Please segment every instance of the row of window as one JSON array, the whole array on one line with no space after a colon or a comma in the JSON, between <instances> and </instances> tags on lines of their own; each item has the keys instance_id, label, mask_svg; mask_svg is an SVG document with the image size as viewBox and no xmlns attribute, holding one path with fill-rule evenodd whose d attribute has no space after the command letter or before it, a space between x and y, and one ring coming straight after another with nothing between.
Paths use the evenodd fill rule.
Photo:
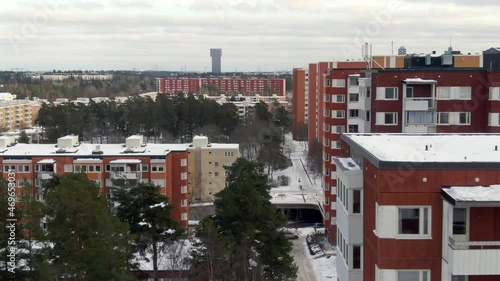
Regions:
<instances>
[{"instance_id":1,"label":"row of window","mask_svg":"<svg viewBox=\"0 0 500 281\"><path fill-rule=\"evenodd\" d=\"M348 213L357 214L361 214L361 190L351 190L347 189L344 183L339 179L337 179L336 193L337 195L337 203L343 206Z\"/></svg>"},{"instance_id":2,"label":"row of window","mask_svg":"<svg viewBox=\"0 0 500 281\"><path fill-rule=\"evenodd\" d=\"M437 86L436 99L441 100L471 100L471 87L440 87L442 86L438 87ZM399 96L399 87L377 87L376 98L378 100L398 100ZM414 91L413 87L407 87L406 92L406 98L414 98ZM430 94L428 98L431 98Z\"/></svg>"},{"instance_id":3,"label":"row of window","mask_svg":"<svg viewBox=\"0 0 500 281\"><path fill-rule=\"evenodd\" d=\"M341 88L345 88L346 86L346 80L344 79L325 79L325 85L326 87ZM358 78L354 77L350 77L349 79L348 77L349 85L350 87L359 85L359 81Z\"/></svg>"},{"instance_id":4,"label":"row of window","mask_svg":"<svg viewBox=\"0 0 500 281\"><path fill-rule=\"evenodd\" d=\"M437 124L442 125L471 125L471 112L437 112ZM434 123L433 118L432 112L406 112L406 124L430 124ZM398 112L376 112L376 125L398 125Z\"/></svg>"}]
</instances>

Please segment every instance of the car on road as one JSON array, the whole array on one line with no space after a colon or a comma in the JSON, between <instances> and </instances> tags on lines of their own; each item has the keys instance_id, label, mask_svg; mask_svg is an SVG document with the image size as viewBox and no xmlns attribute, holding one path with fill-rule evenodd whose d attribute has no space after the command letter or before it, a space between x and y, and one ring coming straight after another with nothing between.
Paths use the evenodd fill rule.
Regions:
<instances>
[{"instance_id":1,"label":"car on road","mask_svg":"<svg viewBox=\"0 0 500 281\"><path fill-rule=\"evenodd\" d=\"M293 233L290 231L285 231L284 233L286 238L289 239L294 240L299 238L299 236L297 234Z\"/></svg>"}]
</instances>

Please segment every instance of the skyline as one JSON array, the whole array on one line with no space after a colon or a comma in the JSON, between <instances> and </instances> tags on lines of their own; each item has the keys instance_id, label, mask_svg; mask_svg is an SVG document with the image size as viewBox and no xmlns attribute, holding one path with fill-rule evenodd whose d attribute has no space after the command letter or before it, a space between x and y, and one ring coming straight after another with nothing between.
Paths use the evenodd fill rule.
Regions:
<instances>
[{"instance_id":1,"label":"skyline","mask_svg":"<svg viewBox=\"0 0 500 281\"><path fill-rule=\"evenodd\" d=\"M334 3L318 0L305 1L295 0L190 0L179 2L171 0L162 1L144 0L137 1L121 0L86 1L82 0L52 0L38 1L27 0L3 4L0 26L0 51L4 56L0 69L5 70L20 68L35 71L83 69L87 70L138 69L142 70L197 71L209 71L211 67L210 48L223 48L222 72L243 71L261 71L290 70L295 67L305 67L310 62L352 59L361 59L361 46L365 41L373 44L373 55L389 55L401 46L406 46L408 53L428 53L435 51L440 54L450 46L465 53L480 53L485 50L500 45L494 38L496 28L500 23L495 14L500 5L492 0L469 1L461 0L439 2L431 0L417 1L359 1L354 5L350 3Z\"/></svg>"}]
</instances>

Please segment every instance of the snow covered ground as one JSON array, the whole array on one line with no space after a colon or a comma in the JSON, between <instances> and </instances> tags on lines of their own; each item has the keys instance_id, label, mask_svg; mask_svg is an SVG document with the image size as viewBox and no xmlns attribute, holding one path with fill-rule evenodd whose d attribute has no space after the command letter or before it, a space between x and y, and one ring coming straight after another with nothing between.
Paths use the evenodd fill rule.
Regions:
<instances>
[{"instance_id":1,"label":"snow covered ground","mask_svg":"<svg viewBox=\"0 0 500 281\"><path fill-rule=\"evenodd\" d=\"M294 258L299 269L297 281L313 281L314 276L316 281L337 281L336 262L336 252L331 249L324 249L324 252L313 255L310 254L306 241L307 235L312 235L315 231L313 227L309 227L307 228L300 228L295 231L299 235L299 239L294 240Z\"/></svg>"}]
</instances>

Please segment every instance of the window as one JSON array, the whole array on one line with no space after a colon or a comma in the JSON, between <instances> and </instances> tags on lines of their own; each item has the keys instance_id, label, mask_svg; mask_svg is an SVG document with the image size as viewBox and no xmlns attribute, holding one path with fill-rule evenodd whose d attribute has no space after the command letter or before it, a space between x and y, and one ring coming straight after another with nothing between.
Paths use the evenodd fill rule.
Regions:
<instances>
[{"instance_id":1,"label":"window","mask_svg":"<svg viewBox=\"0 0 500 281\"><path fill-rule=\"evenodd\" d=\"M187 166L187 159L181 159L181 161L180 165L184 167L185 166Z\"/></svg>"},{"instance_id":2,"label":"window","mask_svg":"<svg viewBox=\"0 0 500 281\"><path fill-rule=\"evenodd\" d=\"M97 172L101 172L101 166L100 165L96 165L95 167L95 171Z\"/></svg>"},{"instance_id":3,"label":"window","mask_svg":"<svg viewBox=\"0 0 500 281\"><path fill-rule=\"evenodd\" d=\"M359 116L359 110L355 109L351 109L350 111L349 109L349 118L358 118Z\"/></svg>"},{"instance_id":4,"label":"window","mask_svg":"<svg viewBox=\"0 0 500 281\"><path fill-rule=\"evenodd\" d=\"M345 96L343 95L332 95L332 103L344 103L345 101Z\"/></svg>"},{"instance_id":5,"label":"window","mask_svg":"<svg viewBox=\"0 0 500 281\"><path fill-rule=\"evenodd\" d=\"M437 99L450 99L450 95L451 89L450 87L437 87Z\"/></svg>"},{"instance_id":6,"label":"window","mask_svg":"<svg viewBox=\"0 0 500 281\"><path fill-rule=\"evenodd\" d=\"M181 200L181 207L187 207L188 203L187 205L187 201L188 200L185 199Z\"/></svg>"},{"instance_id":7,"label":"window","mask_svg":"<svg viewBox=\"0 0 500 281\"><path fill-rule=\"evenodd\" d=\"M341 149L341 142L339 141L331 141L331 149Z\"/></svg>"},{"instance_id":8,"label":"window","mask_svg":"<svg viewBox=\"0 0 500 281\"><path fill-rule=\"evenodd\" d=\"M462 125L469 125L470 123L470 112L460 112L459 115L459 124Z\"/></svg>"},{"instance_id":9,"label":"window","mask_svg":"<svg viewBox=\"0 0 500 281\"><path fill-rule=\"evenodd\" d=\"M370 115L371 117L371 112L370 111L366 111L366 120L365 121L369 122L371 120Z\"/></svg>"},{"instance_id":10,"label":"window","mask_svg":"<svg viewBox=\"0 0 500 281\"><path fill-rule=\"evenodd\" d=\"M418 207L412 208L404 207L399 207L398 231L399 235L411 235L430 236L430 207Z\"/></svg>"},{"instance_id":11,"label":"window","mask_svg":"<svg viewBox=\"0 0 500 281\"><path fill-rule=\"evenodd\" d=\"M332 79L332 87L337 88L345 88L345 83L346 83L345 79Z\"/></svg>"},{"instance_id":12,"label":"window","mask_svg":"<svg viewBox=\"0 0 500 281\"><path fill-rule=\"evenodd\" d=\"M27 173L31 172L31 166L29 165L19 165L18 168L18 172L23 173Z\"/></svg>"},{"instance_id":13,"label":"window","mask_svg":"<svg viewBox=\"0 0 500 281\"><path fill-rule=\"evenodd\" d=\"M148 172L149 168L148 164L141 164L141 168L142 172Z\"/></svg>"},{"instance_id":14,"label":"window","mask_svg":"<svg viewBox=\"0 0 500 281\"><path fill-rule=\"evenodd\" d=\"M397 88L385 88L385 99L388 100L397 100Z\"/></svg>"},{"instance_id":15,"label":"window","mask_svg":"<svg viewBox=\"0 0 500 281\"><path fill-rule=\"evenodd\" d=\"M153 164L151 165L151 169L152 167L151 172L164 172L165 168L165 166L164 165L156 164L157 165Z\"/></svg>"},{"instance_id":16,"label":"window","mask_svg":"<svg viewBox=\"0 0 500 281\"><path fill-rule=\"evenodd\" d=\"M500 87L490 87L489 90L489 100L500 100Z\"/></svg>"},{"instance_id":17,"label":"window","mask_svg":"<svg viewBox=\"0 0 500 281\"><path fill-rule=\"evenodd\" d=\"M332 126L332 134L340 134L344 132L345 131L345 127L343 126Z\"/></svg>"},{"instance_id":18,"label":"window","mask_svg":"<svg viewBox=\"0 0 500 281\"><path fill-rule=\"evenodd\" d=\"M181 194L183 194L187 193L187 186L185 185L183 186L181 186Z\"/></svg>"},{"instance_id":19,"label":"window","mask_svg":"<svg viewBox=\"0 0 500 281\"><path fill-rule=\"evenodd\" d=\"M326 191L330 190L330 186L329 182L325 182L324 188Z\"/></svg>"},{"instance_id":20,"label":"window","mask_svg":"<svg viewBox=\"0 0 500 281\"><path fill-rule=\"evenodd\" d=\"M348 128L348 132L351 133L355 133L359 132L359 126L357 125L349 125Z\"/></svg>"},{"instance_id":21,"label":"window","mask_svg":"<svg viewBox=\"0 0 500 281\"><path fill-rule=\"evenodd\" d=\"M16 172L16 166L14 165L5 165L4 168L4 172L8 173L9 172Z\"/></svg>"},{"instance_id":22,"label":"window","mask_svg":"<svg viewBox=\"0 0 500 281\"><path fill-rule=\"evenodd\" d=\"M467 210L468 209L462 208L454 208L453 211L453 235L465 235L467 230L466 220Z\"/></svg>"},{"instance_id":23,"label":"window","mask_svg":"<svg viewBox=\"0 0 500 281\"><path fill-rule=\"evenodd\" d=\"M327 196L325 199L325 205L329 205L330 204L330 200Z\"/></svg>"},{"instance_id":24,"label":"window","mask_svg":"<svg viewBox=\"0 0 500 281\"><path fill-rule=\"evenodd\" d=\"M378 125L397 125L398 123L397 116L398 118L397 113L391 113L381 112L377 112L376 115L377 118L376 123Z\"/></svg>"},{"instance_id":25,"label":"window","mask_svg":"<svg viewBox=\"0 0 500 281\"><path fill-rule=\"evenodd\" d=\"M89 167L88 171L89 169L89 172L94 172L95 166L93 165L89 165L88 169Z\"/></svg>"},{"instance_id":26,"label":"window","mask_svg":"<svg viewBox=\"0 0 500 281\"><path fill-rule=\"evenodd\" d=\"M185 172L181 173L180 177L181 175L181 180L187 180L187 174L188 173Z\"/></svg>"},{"instance_id":27,"label":"window","mask_svg":"<svg viewBox=\"0 0 500 281\"><path fill-rule=\"evenodd\" d=\"M219 172L214 172L214 176L217 177L219 176Z\"/></svg>"},{"instance_id":28,"label":"window","mask_svg":"<svg viewBox=\"0 0 500 281\"><path fill-rule=\"evenodd\" d=\"M438 115L438 124L450 124L449 119L449 113L447 112L439 112Z\"/></svg>"},{"instance_id":29,"label":"window","mask_svg":"<svg viewBox=\"0 0 500 281\"><path fill-rule=\"evenodd\" d=\"M330 102L330 94L325 94L324 98L324 102Z\"/></svg>"},{"instance_id":30,"label":"window","mask_svg":"<svg viewBox=\"0 0 500 281\"><path fill-rule=\"evenodd\" d=\"M397 281L430 281L430 271L426 270L417 271L413 270L401 270L397 272Z\"/></svg>"},{"instance_id":31,"label":"window","mask_svg":"<svg viewBox=\"0 0 500 281\"><path fill-rule=\"evenodd\" d=\"M330 109L325 109L324 114L325 117L330 117Z\"/></svg>"},{"instance_id":32,"label":"window","mask_svg":"<svg viewBox=\"0 0 500 281\"><path fill-rule=\"evenodd\" d=\"M359 86L359 83L358 78L354 77L350 77L349 80L349 86Z\"/></svg>"},{"instance_id":33,"label":"window","mask_svg":"<svg viewBox=\"0 0 500 281\"><path fill-rule=\"evenodd\" d=\"M165 180L163 179L152 179L151 181L153 182L151 183L157 186L164 187L165 185Z\"/></svg>"},{"instance_id":34,"label":"window","mask_svg":"<svg viewBox=\"0 0 500 281\"><path fill-rule=\"evenodd\" d=\"M470 100L471 98L471 88L469 87L459 87L459 95L458 99L463 100Z\"/></svg>"},{"instance_id":35,"label":"window","mask_svg":"<svg viewBox=\"0 0 500 281\"><path fill-rule=\"evenodd\" d=\"M214 162L214 166L217 167L219 166L219 162Z\"/></svg>"},{"instance_id":36,"label":"window","mask_svg":"<svg viewBox=\"0 0 500 281\"><path fill-rule=\"evenodd\" d=\"M345 111L341 110L336 110L332 111L332 118L336 119L340 119L345 118Z\"/></svg>"},{"instance_id":37,"label":"window","mask_svg":"<svg viewBox=\"0 0 500 281\"><path fill-rule=\"evenodd\" d=\"M181 219L182 221L186 221L187 219L187 213L181 213Z\"/></svg>"},{"instance_id":38,"label":"window","mask_svg":"<svg viewBox=\"0 0 500 281\"><path fill-rule=\"evenodd\" d=\"M76 173L80 173L81 169L81 166L79 165L75 165L75 170L74 168L75 172Z\"/></svg>"},{"instance_id":39,"label":"window","mask_svg":"<svg viewBox=\"0 0 500 281\"><path fill-rule=\"evenodd\" d=\"M349 94L349 102L358 102L359 100L359 94Z\"/></svg>"},{"instance_id":40,"label":"window","mask_svg":"<svg viewBox=\"0 0 500 281\"><path fill-rule=\"evenodd\" d=\"M353 269L361 269L361 246L357 245L354 245L353 248Z\"/></svg>"},{"instance_id":41,"label":"window","mask_svg":"<svg viewBox=\"0 0 500 281\"><path fill-rule=\"evenodd\" d=\"M413 98L414 93L413 95L414 90L413 92L414 88L412 87L407 87L406 90L406 98Z\"/></svg>"},{"instance_id":42,"label":"window","mask_svg":"<svg viewBox=\"0 0 500 281\"><path fill-rule=\"evenodd\" d=\"M352 208L352 212L355 214L360 214L361 212L361 190L353 190L353 197Z\"/></svg>"},{"instance_id":43,"label":"window","mask_svg":"<svg viewBox=\"0 0 500 281\"><path fill-rule=\"evenodd\" d=\"M377 87L377 100L397 100L398 98L398 88L394 87Z\"/></svg>"},{"instance_id":44,"label":"window","mask_svg":"<svg viewBox=\"0 0 500 281\"><path fill-rule=\"evenodd\" d=\"M93 180L98 187L101 187L101 180Z\"/></svg>"},{"instance_id":45,"label":"window","mask_svg":"<svg viewBox=\"0 0 500 281\"><path fill-rule=\"evenodd\" d=\"M451 281L465 281L467 280L465 275L452 275Z\"/></svg>"},{"instance_id":46,"label":"window","mask_svg":"<svg viewBox=\"0 0 500 281\"><path fill-rule=\"evenodd\" d=\"M230 151L231 152L226 151L225 153L224 151L224 156L229 157L233 157L234 156L234 152Z\"/></svg>"}]
</instances>

